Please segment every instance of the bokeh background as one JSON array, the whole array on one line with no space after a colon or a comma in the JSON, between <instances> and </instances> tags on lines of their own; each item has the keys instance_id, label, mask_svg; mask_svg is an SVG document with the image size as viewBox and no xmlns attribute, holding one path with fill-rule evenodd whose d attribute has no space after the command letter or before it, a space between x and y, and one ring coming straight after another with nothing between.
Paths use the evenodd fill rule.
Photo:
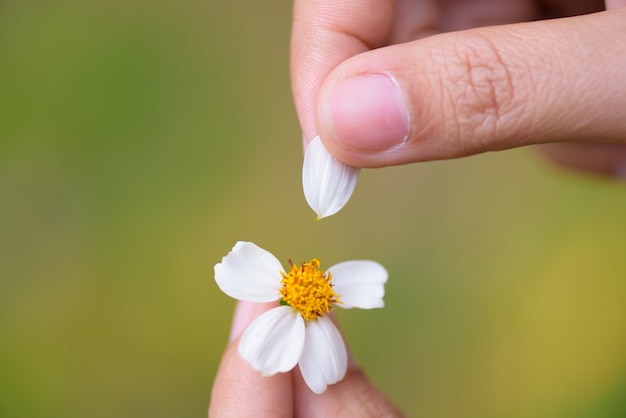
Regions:
<instances>
[{"instance_id":1,"label":"bokeh background","mask_svg":"<svg viewBox=\"0 0 626 418\"><path fill-rule=\"evenodd\" d=\"M299 130L290 93L288 58L291 4L281 1L255 2L105 0L7 0L0 3L0 417L205 417L212 384L227 338L234 301L220 292L213 280L213 267L237 240L251 240L286 261L319 257L326 266L349 259L366 258L382 262L390 272L385 309L337 313L355 356L376 383L410 416L435 417L587 418L626 417L626 184L582 177L557 170L527 148L459 160L363 171L353 199L340 214L315 224L300 186L301 147Z\"/></svg>"}]
</instances>

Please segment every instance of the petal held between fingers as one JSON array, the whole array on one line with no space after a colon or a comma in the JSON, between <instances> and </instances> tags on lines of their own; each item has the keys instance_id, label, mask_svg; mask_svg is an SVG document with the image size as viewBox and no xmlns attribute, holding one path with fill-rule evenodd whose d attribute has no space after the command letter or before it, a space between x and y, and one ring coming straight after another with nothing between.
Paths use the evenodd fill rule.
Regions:
<instances>
[{"instance_id":1,"label":"petal held between fingers","mask_svg":"<svg viewBox=\"0 0 626 418\"><path fill-rule=\"evenodd\" d=\"M342 163L334 158L326 149L318 135L308 146L305 152L302 175L304 193L307 202L316 213L318 219L333 215L343 208L350 198L356 185L359 169Z\"/></svg>"},{"instance_id":2,"label":"petal held between fingers","mask_svg":"<svg viewBox=\"0 0 626 418\"><path fill-rule=\"evenodd\" d=\"M242 336L238 347L240 355L256 370L261 372L265 376L270 376L279 372L286 372L294 368L301 355L305 341L305 326L304 321L292 308L285 306L280 306L267 311L252 322Z\"/></svg>"},{"instance_id":3,"label":"petal held between fingers","mask_svg":"<svg viewBox=\"0 0 626 418\"><path fill-rule=\"evenodd\" d=\"M281 277L280 273L283 269L282 265L272 254L250 242L239 241L227 255L214 268L216 282L222 291L235 299L253 302L271 302L279 299L279 293Z\"/></svg>"},{"instance_id":4,"label":"petal held between fingers","mask_svg":"<svg viewBox=\"0 0 626 418\"><path fill-rule=\"evenodd\" d=\"M388 277L388 272L383 266L376 262L368 260L355 260L340 263L333 266L328 269L333 278L334 291L338 294L342 304L338 304L337 307L348 308L358 308L367 309L384 307L384 286Z\"/></svg>"},{"instance_id":5,"label":"petal held between fingers","mask_svg":"<svg viewBox=\"0 0 626 418\"><path fill-rule=\"evenodd\" d=\"M336 383L344 378L347 368L347 350L341 334L331 320L327 317L322 317L315 321L309 322L306 328L306 336L304 348L300 359L298 363L305 382L314 393L319 394L323 393L329 385Z\"/></svg>"}]
</instances>

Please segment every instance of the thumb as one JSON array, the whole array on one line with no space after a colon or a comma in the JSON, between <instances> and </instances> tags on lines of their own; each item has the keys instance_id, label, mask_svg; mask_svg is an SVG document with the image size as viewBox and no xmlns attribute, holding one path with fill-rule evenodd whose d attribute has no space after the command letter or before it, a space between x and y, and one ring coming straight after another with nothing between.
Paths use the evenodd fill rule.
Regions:
<instances>
[{"instance_id":1,"label":"thumb","mask_svg":"<svg viewBox=\"0 0 626 418\"><path fill-rule=\"evenodd\" d=\"M321 395L317 395L310 391L299 374L294 375L294 388L297 399L294 406L295 416L305 418L321 417L344 416L367 418L383 417L400 418L405 416L392 402L373 385L360 367L353 362L349 364L346 376L343 380L331 386Z\"/></svg>"},{"instance_id":2,"label":"thumb","mask_svg":"<svg viewBox=\"0 0 626 418\"><path fill-rule=\"evenodd\" d=\"M242 358L237 349L239 338L243 332L254 319L275 306L273 303L256 303L239 301L237 307L232 324L230 339L223 356L211 392L211 399L208 414L209 418L228 417L292 417L291 412L293 408L292 395L292 382L291 375L286 373L279 373L270 377L264 377L256 371Z\"/></svg>"},{"instance_id":3,"label":"thumb","mask_svg":"<svg viewBox=\"0 0 626 418\"><path fill-rule=\"evenodd\" d=\"M317 128L329 151L345 163L358 167L377 167L429 160L451 158L539 143L572 142L626 143L626 76L626 8L577 17L483 28L445 34L362 53L342 63L326 79L321 89L316 111Z\"/></svg>"},{"instance_id":4,"label":"thumb","mask_svg":"<svg viewBox=\"0 0 626 418\"><path fill-rule=\"evenodd\" d=\"M343 416L366 418L384 417L393 418L400 418L405 416L394 403L373 384L353 357L349 354L347 371L345 377L337 383L328 386L325 392L319 395L312 392L307 385L300 373L294 373L293 379L294 397L294 416L304 418Z\"/></svg>"}]
</instances>

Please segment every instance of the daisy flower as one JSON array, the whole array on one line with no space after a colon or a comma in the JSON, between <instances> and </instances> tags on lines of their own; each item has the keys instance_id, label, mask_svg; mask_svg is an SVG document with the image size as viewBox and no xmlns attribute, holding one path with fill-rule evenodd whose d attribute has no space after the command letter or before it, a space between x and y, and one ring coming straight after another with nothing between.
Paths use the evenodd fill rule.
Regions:
<instances>
[{"instance_id":1,"label":"daisy flower","mask_svg":"<svg viewBox=\"0 0 626 418\"><path fill-rule=\"evenodd\" d=\"M222 291L235 299L253 302L267 302L278 301L279 305L256 318L242 334L238 347L240 355L256 370L267 376L292 370L297 364L306 383L313 392L321 395L328 386L342 380L347 371L347 350L339 331L327 315L334 307L371 309L383 307L384 284L387 280L388 274L384 267L376 262L367 260L349 261L337 264L325 271L320 268L320 261L316 258L297 266L290 261L290 269L284 271L280 262L272 254L250 242L239 241L214 269L216 282Z\"/></svg>"},{"instance_id":2,"label":"daisy flower","mask_svg":"<svg viewBox=\"0 0 626 418\"><path fill-rule=\"evenodd\" d=\"M302 174L303 187L305 198L310 207L316 212L318 220L336 213L343 208L350 198L356 185L359 169L342 163L333 157L324 146L318 135L308 145L305 151Z\"/></svg>"}]
</instances>

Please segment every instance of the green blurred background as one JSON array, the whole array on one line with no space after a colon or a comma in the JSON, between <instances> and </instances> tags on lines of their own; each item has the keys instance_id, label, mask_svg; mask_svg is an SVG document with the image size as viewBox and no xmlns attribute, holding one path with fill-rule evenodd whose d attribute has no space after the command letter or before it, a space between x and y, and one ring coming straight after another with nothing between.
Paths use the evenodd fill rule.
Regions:
<instances>
[{"instance_id":1,"label":"green blurred background","mask_svg":"<svg viewBox=\"0 0 626 418\"><path fill-rule=\"evenodd\" d=\"M376 383L412 417L624 417L626 409L626 186L559 172L526 148L454 161L363 171L354 198L340 214L316 224L304 200L300 183L301 150L299 130L290 93L288 57L291 5L281 1L54 1L10 0L0 3L0 417L205 417L213 378L226 343L234 301L220 292L213 280L213 267L237 240L251 240L283 260L319 257L326 266L349 259L368 258L382 262L390 272L384 310L340 311L338 315L356 357Z\"/></svg>"}]
</instances>

